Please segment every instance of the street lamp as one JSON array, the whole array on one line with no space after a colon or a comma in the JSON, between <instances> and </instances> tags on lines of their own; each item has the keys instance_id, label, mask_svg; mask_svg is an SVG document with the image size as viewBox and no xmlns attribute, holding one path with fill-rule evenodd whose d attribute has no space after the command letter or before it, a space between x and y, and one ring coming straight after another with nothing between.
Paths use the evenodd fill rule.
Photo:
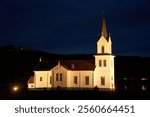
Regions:
<instances>
[{"instance_id":1,"label":"street lamp","mask_svg":"<svg viewBox=\"0 0 150 117\"><path fill-rule=\"evenodd\" d=\"M14 93L15 92L19 90L19 87L18 86L14 86L13 89Z\"/></svg>"}]
</instances>

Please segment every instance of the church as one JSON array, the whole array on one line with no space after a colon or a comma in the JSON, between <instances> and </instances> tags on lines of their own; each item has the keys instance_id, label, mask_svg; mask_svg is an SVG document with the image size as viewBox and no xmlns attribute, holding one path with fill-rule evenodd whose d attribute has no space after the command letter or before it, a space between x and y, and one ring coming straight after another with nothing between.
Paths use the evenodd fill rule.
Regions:
<instances>
[{"instance_id":1,"label":"church","mask_svg":"<svg viewBox=\"0 0 150 117\"><path fill-rule=\"evenodd\" d=\"M114 66L114 55L112 55L112 43L110 35L107 33L106 20L104 16L103 15L102 22L102 27L101 34L97 42L97 51L95 55L94 54L95 59L94 61L86 60L66 60L52 61L44 61L40 60L34 70L34 76L30 77L27 84L28 84L28 89L45 88L94 88L96 87L102 89L114 89L115 87Z\"/></svg>"}]
</instances>

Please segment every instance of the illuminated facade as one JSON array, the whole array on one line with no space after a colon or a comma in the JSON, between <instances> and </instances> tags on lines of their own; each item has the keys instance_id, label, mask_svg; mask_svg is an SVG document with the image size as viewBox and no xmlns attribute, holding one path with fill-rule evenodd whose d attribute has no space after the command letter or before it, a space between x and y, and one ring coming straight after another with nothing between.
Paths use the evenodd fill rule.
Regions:
<instances>
[{"instance_id":1,"label":"illuminated facade","mask_svg":"<svg viewBox=\"0 0 150 117\"><path fill-rule=\"evenodd\" d=\"M48 62L46 61L40 61L34 70L34 76L31 77L28 82L28 87L29 89L36 88L55 88L59 87L70 88L94 88L94 87L106 89L114 89L115 87L114 68L114 57L112 54L112 44L110 35L108 35L106 25L105 17L103 17L102 24L102 28L101 35L97 43L97 54L94 55L95 59L95 61L79 60L68 60Z\"/></svg>"}]
</instances>

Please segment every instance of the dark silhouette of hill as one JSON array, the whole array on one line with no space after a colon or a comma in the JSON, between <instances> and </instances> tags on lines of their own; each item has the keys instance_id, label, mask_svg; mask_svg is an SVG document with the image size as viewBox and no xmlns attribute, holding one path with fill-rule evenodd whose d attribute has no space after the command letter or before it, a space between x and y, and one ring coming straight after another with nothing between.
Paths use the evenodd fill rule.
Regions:
<instances>
[{"instance_id":1,"label":"dark silhouette of hill","mask_svg":"<svg viewBox=\"0 0 150 117\"><path fill-rule=\"evenodd\" d=\"M40 56L42 59L43 60L47 61L56 60L73 59L93 59L93 55L81 55L83 54L75 55L65 55L49 53L44 52L40 51L36 51L31 49L22 48L13 46L9 45L11 46L6 46L0 47L0 51L1 55L0 60L0 72L1 70L0 84L16 83L20 83L21 84L26 85L27 82L31 75L33 75L33 70L35 66L36 66L39 61Z\"/></svg>"},{"instance_id":2,"label":"dark silhouette of hill","mask_svg":"<svg viewBox=\"0 0 150 117\"><path fill-rule=\"evenodd\" d=\"M0 47L0 51L1 55L0 60L0 71L1 75L0 80L0 84L16 83L20 83L24 86L27 86L27 82L31 75L33 75L33 70L35 66L36 66L38 62L40 57L44 60L47 61L56 60L73 59L77 59L94 60L94 56L91 54L80 54L64 55L60 54L48 53L40 51L36 51L31 49L27 49L13 46L3 46L5 47ZM134 82L138 82L142 79L140 78L145 78L149 79L150 77L149 66L150 68L150 57L146 57L128 56L116 56L115 59L115 79L117 84L121 84L124 83L124 79L127 78L126 80L129 82L134 81Z\"/></svg>"}]
</instances>

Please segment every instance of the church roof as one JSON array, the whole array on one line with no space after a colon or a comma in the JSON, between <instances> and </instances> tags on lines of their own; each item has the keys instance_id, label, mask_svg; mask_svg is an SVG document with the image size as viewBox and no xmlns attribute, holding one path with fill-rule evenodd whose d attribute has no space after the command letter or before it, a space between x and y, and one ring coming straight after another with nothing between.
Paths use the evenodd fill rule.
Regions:
<instances>
[{"instance_id":1,"label":"church roof","mask_svg":"<svg viewBox=\"0 0 150 117\"><path fill-rule=\"evenodd\" d=\"M28 79L28 83L34 83L34 76L31 76L29 80Z\"/></svg>"},{"instance_id":2,"label":"church roof","mask_svg":"<svg viewBox=\"0 0 150 117\"><path fill-rule=\"evenodd\" d=\"M95 66L92 61L84 60L63 60L65 61L61 61L61 64L65 66L71 70L94 70Z\"/></svg>"},{"instance_id":3,"label":"church roof","mask_svg":"<svg viewBox=\"0 0 150 117\"><path fill-rule=\"evenodd\" d=\"M94 62L93 60L62 60L60 61L60 65L61 65L65 68L69 70L84 70L82 71L87 70L94 70L95 67ZM38 63L34 70L35 71L45 71L50 70L56 66L58 65L58 61L52 61L50 62L46 61L42 61Z\"/></svg>"},{"instance_id":4,"label":"church roof","mask_svg":"<svg viewBox=\"0 0 150 117\"><path fill-rule=\"evenodd\" d=\"M36 66L34 69L34 71L45 71L46 70L47 71L51 69L57 65L59 63L55 61L50 61L52 62L48 61L40 61Z\"/></svg>"}]
</instances>

